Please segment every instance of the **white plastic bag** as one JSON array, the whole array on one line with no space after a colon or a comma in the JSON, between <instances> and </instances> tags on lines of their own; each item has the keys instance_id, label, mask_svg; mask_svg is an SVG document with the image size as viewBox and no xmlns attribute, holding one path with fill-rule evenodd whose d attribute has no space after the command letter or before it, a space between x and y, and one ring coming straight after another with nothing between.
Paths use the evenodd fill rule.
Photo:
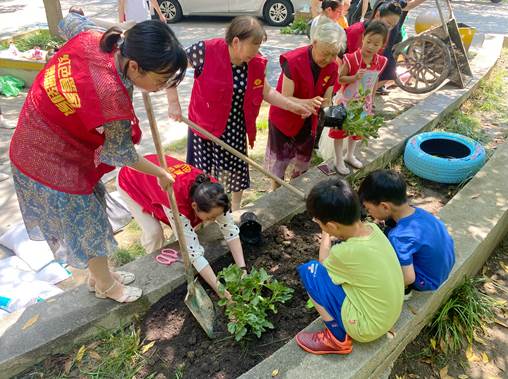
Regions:
<instances>
[{"instance_id":1,"label":"white plastic bag","mask_svg":"<svg viewBox=\"0 0 508 379\"><path fill-rule=\"evenodd\" d=\"M334 146L334 140L328 136L328 133L330 129L329 127L324 127L319 141L318 148L318 155L325 161L329 160L330 159L334 159L335 155Z\"/></svg>"}]
</instances>

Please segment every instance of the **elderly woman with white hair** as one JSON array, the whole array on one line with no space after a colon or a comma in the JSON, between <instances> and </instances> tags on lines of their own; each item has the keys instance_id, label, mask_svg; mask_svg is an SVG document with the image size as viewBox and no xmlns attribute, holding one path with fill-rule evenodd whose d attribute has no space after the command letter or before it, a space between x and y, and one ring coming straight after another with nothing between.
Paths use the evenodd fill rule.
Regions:
<instances>
[{"instance_id":1,"label":"elderly woman with white hair","mask_svg":"<svg viewBox=\"0 0 508 379\"><path fill-rule=\"evenodd\" d=\"M301 47L279 56L282 70L277 85L277 91L297 102L304 103L311 105L317 110L322 106L331 105L333 87L337 80L338 72L337 56L345 47L345 31L334 22L322 16L311 34L311 45ZM269 134L265 158L265 167L275 175L283 179L287 168L291 162L294 166L291 178L297 177L307 170L309 166L314 144L318 121L317 113L304 119L297 115L272 105L269 112ZM272 190L279 186L272 180Z\"/></svg>"}]
</instances>

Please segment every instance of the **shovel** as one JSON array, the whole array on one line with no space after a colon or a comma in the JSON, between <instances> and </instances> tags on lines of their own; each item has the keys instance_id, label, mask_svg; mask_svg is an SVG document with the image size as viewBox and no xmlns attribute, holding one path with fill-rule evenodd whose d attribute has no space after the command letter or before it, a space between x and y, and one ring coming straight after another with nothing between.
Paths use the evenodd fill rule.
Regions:
<instances>
[{"instance_id":1,"label":"shovel","mask_svg":"<svg viewBox=\"0 0 508 379\"><path fill-rule=\"evenodd\" d=\"M215 313L213 304L210 298L200 283L194 280L194 270L190 262L184 234L183 227L179 214L178 208L172 187L168 192L168 196L173 214L180 249L183 260L187 285L187 293L184 301L188 308L204 330L208 337L213 338L214 334L213 329L215 317ZM143 93L143 99L149 121L151 132L158 157L160 166L167 171L167 164L165 159L159 134L154 115L150 97L148 93Z\"/></svg>"},{"instance_id":2,"label":"shovel","mask_svg":"<svg viewBox=\"0 0 508 379\"><path fill-rule=\"evenodd\" d=\"M305 199L305 194L301 191L296 188L268 171L256 162L247 156L241 153L224 142L203 128L186 118L182 116L182 121L190 127L206 137L226 150L235 156L239 158L247 163L259 171L266 176L272 179L282 186L286 188L295 194L304 201Z\"/></svg>"}]
</instances>

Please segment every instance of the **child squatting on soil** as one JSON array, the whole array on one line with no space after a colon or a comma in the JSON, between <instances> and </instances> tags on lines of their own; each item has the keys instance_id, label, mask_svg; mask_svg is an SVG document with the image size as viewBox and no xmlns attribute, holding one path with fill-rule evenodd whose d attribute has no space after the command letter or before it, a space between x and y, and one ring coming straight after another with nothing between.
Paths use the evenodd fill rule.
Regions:
<instances>
[{"instance_id":1,"label":"child squatting on soil","mask_svg":"<svg viewBox=\"0 0 508 379\"><path fill-rule=\"evenodd\" d=\"M360 90L368 91L365 101L364 111L371 115L373 111L374 94L379 76L384 69L388 59L378 53L386 42L388 35L388 30L385 24L380 21L371 21L366 28L363 36L362 47L352 53L345 54L340 70L339 77L339 82L342 86L336 98L337 104L343 104L347 107L348 102L360 95ZM345 176L350 172L349 168L345 165L345 161L349 163L352 167L359 169L364 165L356 158L355 152L362 138L356 136L349 136L344 130L334 129L330 129L329 133L329 137L334 139L335 161L336 171ZM348 136L347 152L344 159L344 143Z\"/></svg>"},{"instance_id":2,"label":"child squatting on soil","mask_svg":"<svg viewBox=\"0 0 508 379\"><path fill-rule=\"evenodd\" d=\"M403 178L399 173L389 170L378 170L369 174L362 183L359 189L360 198L368 212L375 219L395 222L395 226L385 231L396 252L402 269L407 298L413 289L419 291L430 291L438 289L447 278L455 262L454 249L454 243L443 222L423 209L411 206L408 201L406 193L406 184Z\"/></svg>"},{"instance_id":3,"label":"child squatting on soil","mask_svg":"<svg viewBox=\"0 0 508 379\"><path fill-rule=\"evenodd\" d=\"M307 211L322 230L322 238L319 253L319 261L313 260L298 267L298 271L303 284L326 326L323 330L316 332L300 332L296 337L297 344L308 352L316 354L349 354L352 350L352 339L362 342L368 342L377 339L390 330L399 317L402 309L404 287L402 274L393 248L378 226L372 223L361 222L360 217L361 206L357 195L345 181L338 179L331 179L317 184L310 192L307 199ZM330 236L344 241L330 248Z\"/></svg>"}]
</instances>

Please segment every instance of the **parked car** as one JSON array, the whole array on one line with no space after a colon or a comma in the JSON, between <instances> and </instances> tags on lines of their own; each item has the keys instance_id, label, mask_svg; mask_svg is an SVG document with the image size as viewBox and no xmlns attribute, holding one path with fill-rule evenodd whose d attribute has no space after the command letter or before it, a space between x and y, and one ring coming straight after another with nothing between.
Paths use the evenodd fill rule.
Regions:
<instances>
[{"instance_id":1,"label":"parked car","mask_svg":"<svg viewBox=\"0 0 508 379\"><path fill-rule=\"evenodd\" d=\"M218 16L228 16L249 15L261 17L269 24L275 26L284 26L289 24L293 19L295 11L308 7L308 0L158 0L161 10L170 24L180 21L183 16L197 15Z\"/></svg>"}]
</instances>

